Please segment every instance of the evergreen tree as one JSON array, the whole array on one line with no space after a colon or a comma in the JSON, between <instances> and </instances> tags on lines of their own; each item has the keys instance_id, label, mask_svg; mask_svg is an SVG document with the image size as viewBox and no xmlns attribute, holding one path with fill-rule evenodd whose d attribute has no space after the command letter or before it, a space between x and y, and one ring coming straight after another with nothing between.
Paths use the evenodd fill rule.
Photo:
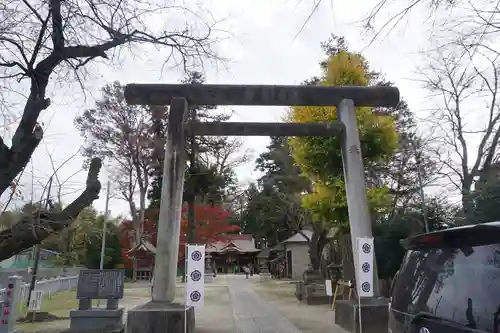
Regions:
<instances>
[{"instance_id":1,"label":"evergreen tree","mask_svg":"<svg viewBox=\"0 0 500 333\"><path fill-rule=\"evenodd\" d=\"M238 141L224 137L202 136L195 136L187 135L185 148L187 169L185 175L183 201L187 203L187 242L194 242L196 238L195 204L199 203L215 205L224 203L227 198L232 195L237 181L236 176L230 164L226 164L231 160L231 155L239 148ZM187 117L189 122L220 122L227 121L232 115L217 111L215 106L196 106L189 109ZM156 208L160 207L162 179L162 161L164 153L164 141L158 140L161 144L156 155L158 162L152 176L153 180L148 195L150 202L150 208ZM201 72L188 72L182 83L187 84L204 84L205 78ZM153 123L152 130L158 138L165 137L165 127L157 115L153 115Z\"/></svg>"},{"instance_id":2,"label":"evergreen tree","mask_svg":"<svg viewBox=\"0 0 500 333\"><path fill-rule=\"evenodd\" d=\"M220 202L223 197L223 192L227 184L235 181L234 175L220 174L214 164L205 156L210 156L215 151L219 149L226 144L228 138L222 137L187 136L186 141L186 163L188 167L185 174L184 195L184 200L191 201L193 196L200 197L199 201L215 203ZM216 106L197 106L189 109L187 117L188 121L213 122L218 122L227 121L231 115L226 113L216 112ZM162 163L157 163L156 167L152 175L153 180L148 195L150 202L149 208L158 208L160 204L162 177ZM188 72L186 78L181 82L187 84L203 84L205 81L204 75L196 71ZM164 137L165 133L165 129L160 122L153 119L152 131L158 136ZM162 149L158 154L157 158L161 161L164 153Z\"/></svg>"},{"instance_id":3,"label":"evergreen tree","mask_svg":"<svg viewBox=\"0 0 500 333\"><path fill-rule=\"evenodd\" d=\"M256 170L265 173L258 180L257 184L251 184L245 193L246 205L242 215L241 224L243 232L253 234L259 242L265 242L269 246L275 245L291 236L309 223L308 215L301 206L300 194L310 188L310 181L301 175L299 170L295 165L289 149L287 137L271 137L271 143L267 146L267 150L256 159Z\"/></svg>"}]
</instances>

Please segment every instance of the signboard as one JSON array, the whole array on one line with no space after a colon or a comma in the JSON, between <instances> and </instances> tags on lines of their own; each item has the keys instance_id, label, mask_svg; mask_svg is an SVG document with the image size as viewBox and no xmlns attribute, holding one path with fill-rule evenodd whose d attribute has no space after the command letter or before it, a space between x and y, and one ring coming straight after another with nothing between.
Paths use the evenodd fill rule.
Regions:
<instances>
[{"instance_id":1,"label":"signboard","mask_svg":"<svg viewBox=\"0 0 500 333\"><path fill-rule=\"evenodd\" d=\"M43 292L41 291L33 291L31 294L30 302L28 308L29 311L40 311L43 299Z\"/></svg>"},{"instance_id":2,"label":"signboard","mask_svg":"<svg viewBox=\"0 0 500 333\"><path fill-rule=\"evenodd\" d=\"M205 259L205 245L187 245L187 268L186 272L187 276L185 302L186 307L203 307L204 299L204 281Z\"/></svg>"},{"instance_id":3,"label":"signboard","mask_svg":"<svg viewBox=\"0 0 500 333\"><path fill-rule=\"evenodd\" d=\"M365 238L359 237L357 239L358 251L358 274L357 276L359 280L357 284L358 293L359 297L374 297L373 288L373 282L374 249L374 245L373 238Z\"/></svg>"},{"instance_id":4,"label":"signboard","mask_svg":"<svg viewBox=\"0 0 500 333\"><path fill-rule=\"evenodd\" d=\"M333 296L332 285L332 281L330 280L325 280L325 284L326 294L328 296Z\"/></svg>"},{"instance_id":5,"label":"signboard","mask_svg":"<svg viewBox=\"0 0 500 333\"><path fill-rule=\"evenodd\" d=\"M124 289L125 273L124 269L106 269L104 270L94 269L80 271L77 289L77 299L119 299L123 298Z\"/></svg>"}]
</instances>

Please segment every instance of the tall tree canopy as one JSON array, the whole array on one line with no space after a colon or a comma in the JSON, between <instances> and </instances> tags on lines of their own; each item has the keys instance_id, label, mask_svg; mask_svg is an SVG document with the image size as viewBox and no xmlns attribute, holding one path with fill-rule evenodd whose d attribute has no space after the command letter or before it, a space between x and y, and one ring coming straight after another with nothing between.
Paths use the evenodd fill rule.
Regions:
<instances>
[{"instance_id":1,"label":"tall tree canopy","mask_svg":"<svg viewBox=\"0 0 500 333\"><path fill-rule=\"evenodd\" d=\"M246 202L241 221L244 230L255 234L257 239L265 238L270 246L283 240L303 227L312 227L320 237L310 240L310 253L314 266L318 263L317 257L323 245L313 244L318 241L325 242L326 232L333 226L340 226L345 232L349 226L339 142L335 137L329 141L322 138L273 138L266 151L260 155L256 162L256 169L264 173L257 183L250 186L245 193ZM417 124L406 102L402 101L397 107L390 108L382 107L358 109L363 148L369 152L365 156L365 173L371 206L374 213L373 218L376 223L391 223L408 209L417 207L420 189L419 174L424 186L432 182L436 167L426 150L425 142L416 131ZM328 79L341 84L392 85L379 73L371 71L362 56L350 51L344 38L333 35L322 46L327 56L326 60L320 63L324 75L306 80L307 85L328 84ZM292 121L294 115L302 121L330 121L336 119L335 108L294 108L289 116ZM348 78L346 82L334 77L340 73ZM297 145L293 157L290 146ZM377 127L379 123L388 126L384 129ZM423 231L423 219L420 223ZM380 134L384 140L379 141Z\"/></svg>"},{"instance_id":2,"label":"tall tree canopy","mask_svg":"<svg viewBox=\"0 0 500 333\"><path fill-rule=\"evenodd\" d=\"M157 47L166 55L166 61L178 60L185 66L199 64L202 58L214 58L215 54L211 48L214 42L212 24L199 25L200 16L193 12L175 5L170 6L152 1L119 1L103 2L91 0L83 2L56 0L40 1L13 0L0 3L0 12L0 92L2 100L8 100L10 91L15 91L15 98L25 96L21 115L15 114L13 118L19 119L12 138L0 138L0 195L6 191L26 166L33 153L43 138L43 124L38 123L39 115L51 105L49 97L54 80L66 83L73 81L83 86L89 65L100 59L111 63L122 48L149 44ZM51 234L63 229L74 220L81 210L97 199L101 188L98 178L101 163L97 158L90 166L86 189L60 213L45 212L40 225L34 225L32 216L27 216L11 229L0 232L0 260L5 259L40 242ZM181 23L176 30L171 26L158 26L158 22L171 22L170 17L186 17L186 24ZM2 112L16 113L11 109L2 105ZM178 13L183 12L187 17Z\"/></svg>"},{"instance_id":3,"label":"tall tree canopy","mask_svg":"<svg viewBox=\"0 0 500 333\"><path fill-rule=\"evenodd\" d=\"M122 263L121 252L121 248L118 236L117 219L110 219L105 216L100 214L93 208L85 208L79 215L75 222L69 227L57 234L51 236L43 241L42 245L46 248L59 252L57 263L65 266L82 265L88 268L92 268L96 269L100 267L103 224L106 223L106 241L104 261L103 262L104 268L115 268L115 265Z\"/></svg>"},{"instance_id":4,"label":"tall tree canopy","mask_svg":"<svg viewBox=\"0 0 500 333\"><path fill-rule=\"evenodd\" d=\"M244 194L246 203L240 221L244 232L252 234L260 244L272 246L289 237L309 223L309 215L301 206L300 194L310 187L309 179L300 174L300 170L294 165L287 139L283 137L271 137L271 143L267 146L267 150L256 159L256 170L264 173L262 177L258 179L257 184L251 184Z\"/></svg>"},{"instance_id":5,"label":"tall tree canopy","mask_svg":"<svg viewBox=\"0 0 500 333\"><path fill-rule=\"evenodd\" d=\"M241 144L241 140L224 137L193 136L188 136L186 140L186 156L187 170L185 174L184 199L191 202L193 196L197 197L200 202L220 203L226 198L230 188L236 184L236 177L233 168L246 161L246 156L237 155ZM189 108L187 117L189 121L222 122L230 119L232 114L218 110L216 106L198 106ZM162 175L162 164L164 143L159 144L159 150L155 155L159 161L152 174L153 180L148 196L150 200L150 207L159 207L161 193ZM189 71L181 82L187 84L202 84L206 81L203 73L196 71ZM163 135L165 128L152 130L159 135ZM165 125L160 122L154 126Z\"/></svg>"},{"instance_id":6,"label":"tall tree canopy","mask_svg":"<svg viewBox=\"0 0 500 333\"><path fill-rule=\"evenodd\" d=\"M301 170L305 174L313 181L315 188L313 192L305 197L303 202L313 213L315 223L323 223L346 227L348 220L340 142L340 138L336 137L327 138L317 137L296 137L290 139L293 157ZM363 161L366 168L388 161L398 146L398 138L393 118L387 115L373 112L372 108L364 107L358 107L355 112L358 123ZM333 51L322 65L323 75L313 83L323 85L351 85L366 86L370 84L372 79L367 63L361 54L350 52L344 49L338 49ZM290 121L301 122L329 122L337 120L336 107L291 107ZM387 189L380 186L371 186L368 190L368 195L373 208L385 207L387 203L385 196Z\"/></svg>"},{"instance_id":7,"label":"tall tree canopy","mask_svg":"<svg viewBox=\"0 0 500 333\"><path fill-rule=\"evenodd\" d=\"M196 238L196 211L195 207L197 203L202 204L209 203L214 205L228 202L235 191L237 180L234 168L247 160L247 154L238 151L242 146L242 140L233 138L209 136L193 136L189 135L186 139L185 148L187 169L185 175L183 199L187 204L187 218L188 222L187 235L188 242L194 242ZM152 132L156 135L157 141L161 142L157 147L156 158L158 163L152 173L153 179L148 196L151 208L160 206L161 196L161 189L163 178L163 166L164 144L161 137L165 131L160 117L153 120ZM189 121L218 122L226 121L231 117L231 113L222 112L215 106L194 106L189 108L187 117ZM182 81L186 84L202 84L206 81L204 75L197 71L190 71Z\"/></svg>"},{"instance_id":8,"label":"tall tree canopy","mask_svg":"<svg viewBox=\"0 0 500 333\"><path fill-rule=\"evenodd\" d=\"M150 175L153 169L154 136L150 131L151 107L127 104L124 97L124 86L116 81L102 87L102 97L95 102L95 107L84 111L82 115L76 117L74 121L76 127L80 132L85 141L83 153L87 159L96 156L106 160L116 195L127 202L129 206L129 211L135 226L137 242L140 240L140 231L144 218L148 188L150 183ZM165 123L165 117L161 120Z\"/></svg>"}]
</instances>

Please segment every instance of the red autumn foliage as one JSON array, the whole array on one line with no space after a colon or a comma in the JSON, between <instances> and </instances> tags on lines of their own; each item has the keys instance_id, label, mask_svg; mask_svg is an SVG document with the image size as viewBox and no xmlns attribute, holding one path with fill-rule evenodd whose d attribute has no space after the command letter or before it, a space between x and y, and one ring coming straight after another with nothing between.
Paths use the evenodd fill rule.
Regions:
<instances>
[{"instance_id":1,"label":"red autumn foliage","mask_svg":"<svg viewBox=\"0 0 500 333\"><path fill-rule=\"evenodd\" d=\"M226 235L232 233L240 231L240 227L235 225L229 225L229 219L232 214L219 206L201 205L195 205L195 221L196 219L195 236L192 243L197 244L210 244L218 241L222 241L227 239ZM181 225L179 259L184 259L185 245L187 242L188 223L186 214L187 212L187 207L184 207L182 216Z\"/></svg>"},{"instance_id":2,"label":"red autumn foliage","mask_svg":"<svg viewBox=\"0 0 500 333\"><path fill-rule=\"evenodd\" d=\"M220 206L201 205L195 205L195 219L196 223L195 230L195 238L193 243L198 244L209 244L218 241L222 241L229 238L225 235L240 231L239 226L229 225L229 218L232 214L225 210ZM132 267L131 259L126 253L132 246L135 235L135 232L131 221L122 221L120 224L120 241L123 248L123 256L126 267ZM155 246L156 246L156 227L159 211L157 209L147 211L144 223L144 231L143 238ZM180 262L184 257L188 226L187 216L187 205L182 209L179 255Z\"/></svg>"},{"instance_id":3,"label":"red autumn foliage","mask_svg":"<svg viewBox=\"0 0 500 333\"><path fill-rule=\"evenodd\" d=\"M133 268L132 256L127 253L134 243L135 237L135 232L134 227L132 221L128 220L125 220L120 223L119 228L119 237L120 243L122 247L122 256L125 268ZM143 227L144 231L142 237L156 247L156 223L150 219L145 218L145 221ZM145 253L142 256L147 258L150 255ZM137 253L136 255L141 255L141 253Z\"/></svg>"}]
</instances>

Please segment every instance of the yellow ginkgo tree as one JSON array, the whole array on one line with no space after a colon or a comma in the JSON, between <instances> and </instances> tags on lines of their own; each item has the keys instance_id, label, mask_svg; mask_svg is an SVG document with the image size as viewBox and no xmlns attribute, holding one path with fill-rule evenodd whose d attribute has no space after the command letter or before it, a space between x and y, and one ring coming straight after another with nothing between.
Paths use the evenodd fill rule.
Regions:
<instances>
[{"instance_id":1,"label":"yellow ginkgo tree","mask_svg":"<svg viewBox=\"0 0 500 333\"><path fill-rule=\"evenodd\" d=\"M289 141L295 163L300 169L314 184L314 191L303 196L302 204L312 214L314 233L318 236L312 237L326 244L326 236L332 227L336 227L345 232L349 231L347 204L343 175L342 155L339 137L291 137ZM356 111L363 161L366 168L388 161L398 146L398 138L393 119L389 116L375 112L369 107L357 107ZM350 52L342 48L330 54L326 61L322 63L322 76L314 83L322 85L344 85L367 86L371 84L371 76L366 60L359 54ZM297 106L290 108L289 121L303 123L337 121L336 107L314 107ZM371 211L384 211L390 201L389 190L383 186L375 187L366 188ZM318 268L322 245L312 244L311 262L314 269Z\"/></svg>"}]
</instances>

